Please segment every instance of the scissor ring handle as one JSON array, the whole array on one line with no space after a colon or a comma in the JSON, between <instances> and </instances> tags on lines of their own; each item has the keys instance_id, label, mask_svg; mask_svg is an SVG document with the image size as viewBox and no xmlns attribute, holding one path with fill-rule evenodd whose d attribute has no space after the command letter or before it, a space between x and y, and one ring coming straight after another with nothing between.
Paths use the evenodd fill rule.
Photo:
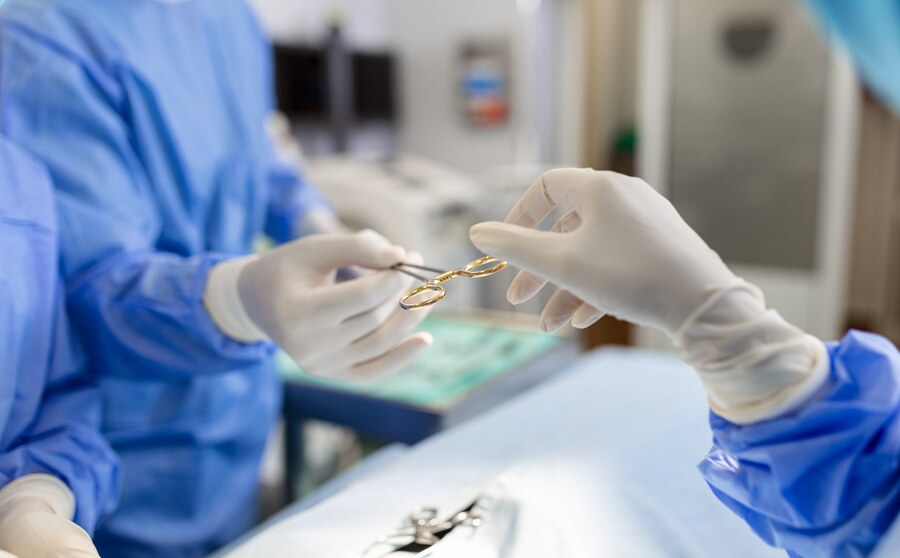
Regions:
<instances>
[{"instance_id":1,"label":"scissor ring handle","mask_svg":"<svg viewBox=\"0 0 900 558\"><path fill-rule=\"evenodd\" d=\"M507 266L507 262L498 260L497 258L490 256L484 256L466 265L464 269L458 272L458 275L470 278L476 278L491 275L502 270ZM496 264L485 269L476 269L492 262L497 262Z\"/></svg>"},{"instance_id":2,"label":"scissor ring handle","mask_svg":"<svg viewBox=\"0 0 900 558\"><path fill-rule=\"evenodd\" d=\"M426 283L406 293L400 300L400 306L405 310L412 310L421 309L432 305L438 302L444 297L446 293L443 287L436 284ZM408 302L418 295L430 291L436 294L422 301L413 303Z\"/></svg>"}]
</instances>

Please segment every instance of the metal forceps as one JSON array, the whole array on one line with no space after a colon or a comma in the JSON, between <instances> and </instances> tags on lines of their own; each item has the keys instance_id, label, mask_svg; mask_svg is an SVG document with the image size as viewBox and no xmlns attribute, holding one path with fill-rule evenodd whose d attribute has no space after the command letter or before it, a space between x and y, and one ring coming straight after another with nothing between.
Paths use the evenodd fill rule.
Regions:
<instances>
[{"instance_id":1,"label":"metal forceps","mask_svg":"<svg viewBox=\"0 0 900 558\"><path fill-rule=\"evenodd\" d=\"M456 277L473 278L485 277L501 271L507 266L506 262L490 256L485 256L469 263L463 269L445 270L412 264L400 263L390 267L394 270L423 281L423 284L407 292L400 300L400 306L405 310L418 310L435 304L445 297L446 293L443 283ZM415 270L430 271L439 275L429 279L409 269Z\"/></svg>"},{"instance_id":2,"label":"metal forceps","mask_svg":"<svg viewBox=\"0 0 900 558\"><path fill-rule=\"evenodd\" d=\"M473 502L464 509L459 511L451 517L442 521L438 517L438 510L434 508L418 508L411 513L402 526L394 532L375 541L363 554L363 558L385 558L389 556L407 556L411 558L423 558L431 554L434 546L456 528L464 526L478 528L482 522L481 512L476 509L478 502Z\"/></svg>"}]
</instances>

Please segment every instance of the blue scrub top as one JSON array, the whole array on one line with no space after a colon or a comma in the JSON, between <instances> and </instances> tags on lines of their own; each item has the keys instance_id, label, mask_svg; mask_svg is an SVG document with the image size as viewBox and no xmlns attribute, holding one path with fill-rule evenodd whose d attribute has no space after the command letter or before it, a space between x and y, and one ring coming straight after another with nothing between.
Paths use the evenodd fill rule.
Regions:
<instances>
[{"instance_id":1,"label":"blue scrub top","mask_svg":"<svg viewBox=\"0 0 900 558\"><path fill-rule=\"evenodd\" d=\"M84 369L84 355L69 327L63 307L63 291L58 273L56 227L51 186L46 172L37 162L0 136L0 251L3 261L0 267L0 410L0 487L22 476L44 472L62 479L73 491L76 501L75 521L91 533L100 517L111 512L116 502L119 483L117 459L100 433L100 396L95 380Z\"/></svg>"},{"instance_id":2,"label":"blue scrub top","mask_svg":"<svg viewBox=\"0 0 900 558\"><path fill-rule=\"evenodd\" d=\"M831 364L830 380L819 395L791 414L741 427L712 414L711 421L715 445L699 468L716 495L769 544L786 549L791 557L867 557L900 514L900 352L888 340L874 334L852 331L839 343L828 344Z\"/></svg>"},{"instance_id":3,"label":"blue scrub top","mask_svg":"<svg viewBox=\"0 0 900 558\"><path fill-rule=\"evenodd\" d=\"M123 493L120 508L97 532L100 554L112 556L201 556L239 535L254 519L259 466L268 433L280 408L280 383L271 364L271 345L238 343L220 333L201 304L208 269L223 259L250 251L254 238L264 230L279 241L289 240L293 223L312 207L325 204L314 188L296 173L278 163L263 126L272 106L270 48L249 8L240 0L197 0L177 2L146 0L10 0L0 10L0 128L43 161L53 178L61 232L60 245L72 319L86 341L91 367L101 373L104 409L103 430L123 462Z\"/></svg>"}]
</instances>

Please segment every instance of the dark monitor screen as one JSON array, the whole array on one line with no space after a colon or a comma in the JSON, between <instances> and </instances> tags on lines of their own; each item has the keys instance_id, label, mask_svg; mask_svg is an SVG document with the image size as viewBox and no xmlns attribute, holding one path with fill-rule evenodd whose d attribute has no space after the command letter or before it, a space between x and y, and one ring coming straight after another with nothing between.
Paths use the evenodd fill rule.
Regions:
<instances>
[{"instance_id":1,"label":"dark monitor screen","mask_svg":"<svg viewBox=\"0 0 900 558\"><path fill-rule=\"evenodd\" d=\"M274 50L275 92L279 109L290 117L304 120L324 120L328 118L328 70L325 50L317 47L275 45ZM394 121L396 116L396 106L394 82L395 65L393 57L389 53L356 52L351 54L352 60L354 121L379 120Z\"/></svg>"},{"instance_id":2,"label":"dark monitor screen","mask_svg":"<svg viewBox=\"0 0 900 558\"><path fill-rule=\"evenodd\" d=\"M354 93L354 110L356 118L364 120L373 119L394 121L396 115L394 83L395 71L394 59L390 54L376 53L353 53L352 58Z\"/></svg>"},{"instance_id":3,"label":"dark monitor screen","mask_svg":"<svg viewBox=\"0 0 900 558\"><path fill-rule=\"evenodd\" d=\"M306 47L288 47L275 45L274 53L275 93L279 110L293 117L316 119L326 119L328 114L327 97L327 77L324 53L322 49Z\"/></svg>"}]
</instances>

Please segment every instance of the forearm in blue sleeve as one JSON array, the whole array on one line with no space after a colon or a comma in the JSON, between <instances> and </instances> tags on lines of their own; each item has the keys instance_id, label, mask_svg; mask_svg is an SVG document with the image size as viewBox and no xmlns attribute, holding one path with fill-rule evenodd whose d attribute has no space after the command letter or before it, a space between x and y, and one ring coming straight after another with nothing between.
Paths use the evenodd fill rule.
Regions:
<instances>
[{"instance_id":1,"label":"forearm in blue sleeve","mask_svg":"<svg viewBox=\"0 0 900 558\"><path fill-rule=\"evenodd\" d=\"M72 281L69 286L68 300L73 321L80 326L93 364L100 367L105 374L157 379L163 376L185 376L221 372L256 364L270 357L274 349L272 344L263 342L247 344L232 340L219 330L210 317L202 300L209 269L226 257L218 254L209 254L188 258L152 251L122 253L104 260Z\"/></svg>"},{"instance_id":2,"label":"forearm in blue sleeve","mask_svg":"<svg viewBox=\"0 0 900 558\"><path fill-rule=\"evenodd\" d=\"M699 468L717 497L769 544L786 549L791 556L867 556L900 512L900 354L888 340L873 334L852 331L839 343L828 346L831 360L830 380L822 392L796 411L781 417L745 426L736 425L712 414L714 446Z\"/></svg>"},{"instance_id":3,"label":"forearm in blue sleeve","mask_svg":"<svg viewBox=\"0 0 900 558\"><path fill-rule=\"evenodd\" d=\"M40 398L33 415L0 454L0 486L25 475L43 473L58 477L70 487L76 499L75 521L91 534L100 519L113 511L118 499L120 478L118 459L101 433L101 398L95 378L86 373L82 348L73 335L63 311L62 298L58 297L54 317L46 321L53 324L53 331L33 332L39 335L43 333L50 342L47 360L32 354L28 362L22 361L19 366L47 366L46 375L36 372L32 375L42 379ZM22 374L23 381L31 375ZM58 290L47 295L56 296Z\"/></svg>"},{"instance_id":4,"label":"forearm in blue sleeve","mask_svg":"<svg viewBox=\"0 0 900 558\"><path fill-rule=\"evenodd\" d=\"M43 473L53 475L67 484L75 496L76 508L74 520L91 534L99 520L112 512L118 500L120 481L118 460L99 431L100 417L100 396L97 387L86 382L73 382L48 391L42 400L39 413L30 428L6 451L0 453L0 487L24 475Z\"/></svg>"},{"instance_id":5,"label":"forearm in blue sleeve","mask_svg":"<svg viewBox=\"0 0 900 558\"><path fill-rule=\"evenodd\" d=\"M268 173L270 193L265 231L267 235L279 243L288 242L296 236L298 231L297 225L307 212L316 208L330 211L330 207L327 201L310 181L305 178L300 171L287 162L277 160L273 153L273 159Z\"/></svg>"}]
</instances>

